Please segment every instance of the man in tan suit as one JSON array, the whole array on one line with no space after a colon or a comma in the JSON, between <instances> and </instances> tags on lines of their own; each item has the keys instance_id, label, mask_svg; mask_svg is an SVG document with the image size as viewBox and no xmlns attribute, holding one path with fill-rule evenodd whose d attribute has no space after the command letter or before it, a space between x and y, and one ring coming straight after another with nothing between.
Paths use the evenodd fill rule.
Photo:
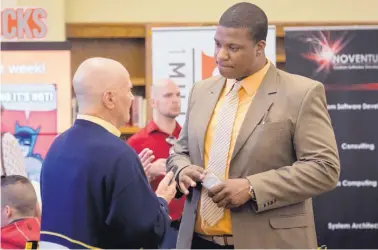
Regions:
<instances>
[{"instance_id":1,"label":"man in tan suit","mask_svg":"<svg viewBox=\"0 0 378 250\"><path fill-rule=\"evenodd\" d=\"M277 69L266 57L264 52L268 27L267 17L259 7L250 3L239 3L229 8L221 17L215 35L215 58L221 76L212 77L196 83L190 93L186 120L177 143L173 147L167 165L168 170L174 169L180 195L188 195L181 224L177 248L213 248L316 248L317 244L311 198L335 188L338 181L340 170L338 153L334 134L327 108L323 84L304 77L287 73ZM208 172L214 174L222 181L208 190L201 184Z\"/></svg>"}]
</instances>

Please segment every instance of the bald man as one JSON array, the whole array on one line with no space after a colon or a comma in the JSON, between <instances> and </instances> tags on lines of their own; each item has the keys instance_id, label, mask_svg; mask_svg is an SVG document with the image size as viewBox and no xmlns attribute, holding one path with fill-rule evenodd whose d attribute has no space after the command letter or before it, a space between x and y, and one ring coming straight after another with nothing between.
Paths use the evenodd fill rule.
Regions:
<instances>
[{"instance_id":1,"label":"bald man","mask_svg":"<svg viewBox=\"0 0 378 250\"><path fill-rule=\"evenodd\" d=\"M167 174L157 189L155 194L149 185L139 157L132 148L119 138L120 132L117 128L128 122L133 96L131 92L132 86L128 72L121 64L111 59L99 58L90 58L82 63L78 68L73 79L73 84L77 99L79 110L77 118L72 127L57 137L51 146L43 164L41 176L41 188L43 207L40 248L51 248L60 247L73 249L84 248L99 248L106 249L129 248L158 248L168 229L170 224L167 205L175 194L175 183L172 179L172 173Z\"/></svg>"},{"instance_id":2,"label":"bald man","mask_svg":"<svg viewBox=\"0 0 378 250\"><path fill-rule=\"evenodd\" d=\"M40 217L37 201L37 197L33 186L26 177L18 175L11 175L7 176L2 176L1 181L1 249L24 249L27 241L38 241L40 237L40 222L39 215Z\"/></svg>"},{"instance_id":3,"label":"bald man","mask_svg":"<svg viewBox=\"0 0 378 250\"><path fill-rule=\"evenodd\" d=\"M180 113L181 109L180 89L174 81L170 79L161 79L152 85L151 92L151 102L153 113L153 118L146 127L129 138L128 141L129 145L135 149L137 153L142 152L147 148L153 151L155 159L147 173L150 177L153 190L156 190L166 173L166 159L169 155L169 150L179 135L182 127L177 123L176 118ZM177 235L184 204L184 196L180 199L172 200L169 204L169 213L172 219L170 234L167 235L167 239L162 247L171 249L176 247Z\"/></svg>"}]
</instances>

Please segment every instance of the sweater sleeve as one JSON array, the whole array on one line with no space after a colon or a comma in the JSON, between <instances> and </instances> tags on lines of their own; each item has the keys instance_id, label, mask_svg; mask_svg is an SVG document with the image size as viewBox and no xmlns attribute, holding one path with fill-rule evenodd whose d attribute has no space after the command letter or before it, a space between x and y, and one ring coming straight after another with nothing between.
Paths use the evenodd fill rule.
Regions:
<instances>
[{"instance_id":1,"label":"sweater sleeve","mask_svg":"<svg viewBox=\"0 0 378 250\"><path fill-rule=\"evenodd\" d=\"M168 213L168 204L164 199L158 198L152 190L143 171L140 161L137 155L130 153L127 155L123 155L116 164L115 173L112 173L113 184L111 184L113 192L113 196L106 221L106 223L111 229L117 232L117 240L121 241L119 245L122 248L133 246L133 248L158 248L166 232L170 225L170 219Z\"/></svg>"}]
</instances>

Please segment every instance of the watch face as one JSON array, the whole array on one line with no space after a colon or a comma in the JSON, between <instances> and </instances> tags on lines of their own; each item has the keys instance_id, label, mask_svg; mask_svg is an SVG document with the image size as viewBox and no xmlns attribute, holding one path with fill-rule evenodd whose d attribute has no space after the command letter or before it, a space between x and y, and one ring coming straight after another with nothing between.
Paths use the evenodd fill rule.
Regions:
<instances>
[{"instance_id":1,"label":"watch face","mask_svg":"<svg viewBox=\"0 0 378 250\"><path fill-rule=\"evenodd\" d=\"M173 146L176 142L177 141L175 137L173 136L168 136L165 140L167 143Z\"/></svg>"},{"instance_id":2,"label":"watch face","mask_svg":"<svg viewBox=\"0 0 378 250\"><path fill-rule=\"evenodd\" d=\"M251 186L250 185L249 194L254 201L255 201L255 197L256 199L255 194L253 187Z\"/></svg>"},{"instance_id":3,"label":"watch face","mask_svg":"<svg viewBox=\"0 0 378 250\"><path fill-rule=\"evenodd\" d=\"M169 152L170 155L174 154L175 152L173 147L174 146L170 147Z\"/></svg>"}]
</instances>

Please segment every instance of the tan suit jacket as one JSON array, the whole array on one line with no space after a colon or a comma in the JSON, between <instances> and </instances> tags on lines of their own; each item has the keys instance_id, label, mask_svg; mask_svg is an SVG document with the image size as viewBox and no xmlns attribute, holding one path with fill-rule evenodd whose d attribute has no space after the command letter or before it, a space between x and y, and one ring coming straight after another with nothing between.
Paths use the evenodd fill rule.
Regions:
<instances>
[{"instance_id":1,"label":"tan suit jacket","mask_svg":"<svg viewBox=\"0 0 378 250\"><path fill-rule=\"evenodd\" d=\"M231 210L232 226L235 248L249 249L254 248L317 248L317 243L311 198L335 188L339 178L340 169L338 152L334 133L328 113L324 88L322 84L313 80L284 72L271 65L250 106L238 136L232 156L229 172L229 178L248 178L253 186L257 200L256 204L251 201L240 207ZM179 138L167 162L167 169L177 166L176 175L185 167L191 164L203 166L204 139L208 123L226 80L220 75L196 83L190 93L186 120ZM183 219L187 216L195 217L199 196L199 189L192 189L191 199L186 202ZM187 226L183 222L180 231ZM182 247L186 244L178 243Z\"/></svg>"}]
</instances>

